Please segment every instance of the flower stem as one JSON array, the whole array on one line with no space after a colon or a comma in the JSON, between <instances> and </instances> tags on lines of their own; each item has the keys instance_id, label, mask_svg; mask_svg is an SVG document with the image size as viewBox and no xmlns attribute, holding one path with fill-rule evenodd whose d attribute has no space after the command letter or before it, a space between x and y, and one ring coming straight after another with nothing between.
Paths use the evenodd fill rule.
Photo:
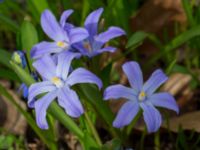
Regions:
<instances>
[{"instance_id":1,"label":"flower stem","mask_svg":"<svg viewBox=\"0 0 200 150\"><path fill-rule=\"evenodd\" d=\"M87 122L89 126L90 127L94 137L96 140L97 143L101 148L102 144L101 140L92 122L89 117L88 113L86 111L84 114Z\"/></svg>"},{"instance_id":2,"label":"flower stem","mask_svg":"<svg viewBox=\"0 0 200 150\"><path fill-rule=\"evenodd\" d=\"M80 139L83 139L84 138L84 134L81 130L72 119L68 116L66 114L57 104L54 100L49 107L48 111L51 115L57 119L68 129L73 133Z\"/></svg>"},{"instance_id":3,"label":"flower stem","mask_svg":"<svg viewBox=\"0 0 200 150\"><path fill-rule=\"evenodd\" d=\"M126 132L127 136L129 136L134 126L137 122L139 118L140 118L142 114L142 110L140 110L134 119L131 123L127 128Z\"/></svg>"},{"instance_id":4,"label":"flower stem","mask_svg":"<svg viewBox=\"0 0 200 150\"><path fill-rule=\"evenodd\" d=\"M160 134L159 130L155 133L154 142L155 146L155 150L160 150Z\"/></svg>"}]
</instances>

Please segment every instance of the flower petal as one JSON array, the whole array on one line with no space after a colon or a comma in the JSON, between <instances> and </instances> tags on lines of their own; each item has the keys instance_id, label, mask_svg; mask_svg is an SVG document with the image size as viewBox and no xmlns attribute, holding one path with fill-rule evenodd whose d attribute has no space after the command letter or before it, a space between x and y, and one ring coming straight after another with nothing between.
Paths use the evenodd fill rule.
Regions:
<instances>
[{"instance_id":1,"label":"flower petal","mask_svg":"<svg viewBox=\"0 0 200 150\"><path fill-rule=\"evenodd\" d=\"M111 27L106 31L101 33L95 37L95 40L102 43L105 43L114 38L118 37L122 35L124 35L126 34L121 28L117 27Z\"/></svg>"},{"instance_id":2,"label":"flower petal","mask_svg":"<svg viewBox=\"0 0 200 150\"><path fill-rule=\"evenodd\" d=\"M44 93L49 92L56 90L56 87L49 81L45 81L41 82L35 83L31 85L28 91L29 95L28 93L28 106L31 108L35 107L34 106L35 100L37 95Z\"/></svg>"},{"instance_id":3,"label":"flower petal","mask_svg":"<svg viewBox=\"0 0 200 150\"><path fill-rule=\"evenodd\" d=\"M98 22L101 15L103 11L103 8L100 8L96 10L89 14L86 19L84 24L86 29L87 29L91 37L92 36L93 36L97 34L98 26Z\"/></svg>"},{"instance_id":4,"label":"flower petal","mask_svg":"<svg viewBox=\"0 0 200 150\"><path fill-rule=\"evenodd\" d=\"M116 48L115 47L107 46L107 47L97 50L93 51L90 53L89 54L90 57L93 57L104 52L115 52Z\"/></svg>"},{"instance_id":5,"label":"flower petal","mask_svg":"<svg viewBox=\"0 0 200 150\"><path fill-rule=\"evenodd\" d=\"M129 88L119 84L117 85L113 85L106 88L104 92L104 100L112 99L116 99L123 98L133 101L135 101L138 99L136 98L137 92L133 89Z\"/></svg>"},{"instance_id":6,"label":"flower petal","mask_svg":"<svg viewBox=\"0 0 200 150\"><path fill-rule=\"evenodd\" d=\"M73 10L71 9L64 11L61 16L60 21L61 28L62 26L64 28L66 21L68 18L73 12Z\"/></svg>"},{"instance_id":7,"label":"flower petal","mask_svg":"<svg viewBox=\"0 0 200 150\"><path fill-rule=\"evenodd\" d=\"M75 27L73 24L69 23L66 22L64 28L64 29L69 35L69 31Z\"/></svg>"},{"instance_id":8,"label":"flower petal","mask_svg":"<svg viewBox=\"0 0 200 150\"><path fill-rule=\"evenodd\" d=\"M140 103L141 108L142 106L143 112L144 120L147 126L148 132L156 132L159 128L161 125L162 121L161 116L159 112L154 106L143 103Z\"/></svg>"},{"instance_id":9,"label":"flower petal","mask_svg":"<svg viewBox=\"0 0 200 150\"><path fill-rule=\"evenodd\" d=\"M65 109L66 113L72 117L78 117L83 114L84 111L79 99L76 93L74 92L76 91L71 90L69 87L65 86L65 87L59 90L58 99L58 101L59 105Z\"/></svg>"},{"instance_id":10,"label":"flower petal","mask_svg":"<svg viewBox=\"0 0 200 150\"><path fill-rule=\"evenodd\" d=\"M60 53L58 56L58 62L56 70L56 74L57 76L62 78L65 81L67 78L70 66L71 66L71 61L75 58L80 57L80 53L73 53L68 51L66 52Z\"/></svg>"},{"instance_id":11,"label":"flower petal","mask_svg":"<svg viewBox=\"0 0 200 150\"><path fill-rule=\"evenodd\" d=\"M119 128L124 127L126 125L130 124L133 119L137 114L139 110L139 104L136 102L129 101L124 104L123 105L120 109L117 115L117 116L114 121L113 124L114 127Z\"/></svg>"},{"instance_id":12,"label":"flower petal","mask_svg":"<svg viewBox=\"0 0 200 150\"><path fill-rule=\"evenodd\" d=\"M85 56L86 55L87 57L88 52L86 48L84 47L82 42L78 42L80 43L77 43L73 45L72 44L72 48L73 48L77 51L81 53L81 54Z\"/></svg>"},{"instance_id":13,"label":"flower petal","mask_svg":"<svg viewBox=\"0 0 200 150\"><path fill-rule=\"evenodd\" d=\"M56 68L55 64L52 59L51 56L47 55L44 55L44 56L33 63L33 67L38 71L41 76L45 79L51 80L53 76L54 78L56 75Z\"/></svg>"},{"instance_id":14,"label":"flower petal","mask_svg":"<svg viewBox=\"0 0 200 150\"><path fill-rule=\"evenodd\" d=\"M36 120L38 126L42 129L48 129L48 124L46 118L46 112L48 108L48 107L52 101L56 98L57 94L57 91L53 91L55 92L51 92L47 94L40 99L35 102L35 106Z\"/></svg>"},{"instance_id":15,"label":"flower petal","mask_svg":"<svg viewBox=\"0 0 200 150\"><path fill-rule=\"evenodd\" d=\"M30 53L32 58L36 59L41 57L46 54L54 53L58 53L64 50L56 45L56 42L44 42L46 41L36 44L33 48L32 48Z\"/></svg>"},{"instance_id":16,"label":"flower petal","mask_svg":"<svg viewBox=\"0 0 200 150\"><path fill-rule=\"evenodd\" d=\"M51 12L52 11L46 10L42 13L41 18L41 25L43 29L43 30L49 37L55 41L67 41L67 42L69 41L66 34L59 24L58 23L55 17Z\"/></svg>"},{"instance_id":17,"label":"flower petal","mask_svg":"<svg viewBox=\"0 0 200 150\"><path fill-rule=\"evenodd\" d=\"M78 83L93 83L97 85L100 90L102 87L102 81L94 74L87 70L83 68L79 68L75 70L69 75L69 76L66 82L67 82L67 84L71 85L71 86Z\"/></svg>"},{"instance_id":18,"label":"flower petal","mask_svg":"<svg viewBox=\"0 0 200 150\"><path fill-rule=\"evenodd\" d=\"M143 84L143 77L142 72L138 63L134 61L132 61L125 63L122 67L124 72L126 75L132 88L136 89L138 92L141 91Z\"/></svg>"},{"instance_id":19,"label":"flower petal","mask_svg":"<svg viewBox=\"0 0 200 150\"><path fill-rule=\"evenodd\" d=\"M177 104L173 96L166 92L162 92L164 93L158 93L154 94L151 96L150 97L148 100L150 102L155 106L167 108L173 110L177 112L175 113L179 113L179 109Z\"/></svg>"},{"instance_id":20,"label":"flower petal","mask_svg":"<svg viewBox=\"0 0 200 150\"><path fill-rule=\"evenodd\" d=\"M143 87L143 91L144 90L146 94L150 96L159 86L165 82L166 82L166 81L168 78L163 72L162 70L158 69L155 71L154 71L150 78L146 81Z\"/></svg>"},{"instance_id":21,"label":"flower petal","mask_svg":"<svg viewBox=\"0 0 200 150\"><path fill-rule=\"evenodd\" d=\"M89 36L88 31L86 29L79 27L75 28L74 28L69 31L70 43L73 44L81 41L85 39Z\"/></svg>"}]
</instances>

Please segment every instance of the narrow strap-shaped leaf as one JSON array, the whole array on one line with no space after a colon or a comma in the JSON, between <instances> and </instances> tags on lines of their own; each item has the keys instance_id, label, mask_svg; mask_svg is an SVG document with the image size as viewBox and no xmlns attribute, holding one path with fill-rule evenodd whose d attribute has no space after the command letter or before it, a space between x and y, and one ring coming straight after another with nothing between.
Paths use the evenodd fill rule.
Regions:
<instances>
[{"instance_id":1,"label":"narrow strap-shaped leaf","mask_svg":"<svg viewBox=\"0 0 200 150\"><path fill-rule=\"evenodd\" d=\"M174 49L180 46L189 40L195 37L200 35L200 25L193 27L190 29L180 34L173 39L167 44L164 46L163 51L162 51L150 59L148 64L146 65L149 66L153 64L153 63L159 59L164 55Z\"/></svg>"},{"instance_id":2,"label":"narrow strap-shaped leaf","mask_svg":"<svg viewBox=\"0 0 200 150\"><path fill-rule=\"evenodd\" d=\"M20 31L21 35L21 40L22 50L24 50L28 53L26 53L28 58L28 62L31 63L30 52L30 51L35 44L38 43L38 36L37 31L34 26L33 26L31 22L25 20L22 24L21 27ZM31 64L30 66L32 66Z\"/></svg>"},{"instance_id":3,"label":"narrow strap-shaped leaf","mask_svg":"<svg viewBox=\"0 0 200 150\"><path fill-rule=\"evenodd\" d=\"M16 32L19 30L19 25L15 22L9 18L5 16L2 14L0 14L0 22L4 24L1 25L6 25L6 27L8 27L11 31Z\"/></svg>"},{"instance_id":4,"label":"narrow strap-shaped leaf","mask_svg":"<svg viewBox=\"0 0 200 150\"><path fill-rule=\"evenodd\" d=\"M10 68L9 60L11 59L11 54L5 50L1 49L0 50L0 63L4 65L5 66Z\"/></svg>"}]
</instances>

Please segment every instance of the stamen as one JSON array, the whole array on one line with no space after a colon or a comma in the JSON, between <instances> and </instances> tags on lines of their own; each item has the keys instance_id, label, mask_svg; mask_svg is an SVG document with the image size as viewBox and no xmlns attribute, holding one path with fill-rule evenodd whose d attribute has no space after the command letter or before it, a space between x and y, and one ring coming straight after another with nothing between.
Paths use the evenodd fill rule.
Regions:
<instances>
[{"instance_id":1,"label":"stamen","mask_svg":"<svg viewBox=\"0 0 200 150\"><path fill-rule=\"evenodd\" d=\"M146 95L147 94L143 91L141 91L138 97L139 101L143 101L145 99Z\"/></svg>"},{"instance_id":2,"label":"stamen","mask_svg":"<svg viewBox=\"0 0 200 150\"><path fill-rule=\"evenodd\" d=\"M62 41L58 41L57 44L57 46L63 48L67 48L69 45L67 43Z\"/></svg>"},{"instance_id":3,"label":"stamen","mask_svg":"<svg viewBox=\"0 0 200 150\"><path fill-rule=\"evenodd\" d=\"M59 78L57 77L53 77L51 80L51 82L55 84L58 88L62 87L64 85L63 81Z\"/></svg>"},{"instance_id":4,"label":"stamen","mask_svg":"<svg viewBox=\"0 0 200 150\"><path fill-rule=\"evenodd\" d=\"M90 53L92 50L92 49L90 44L87 40L86 43L85 41L83 45L85 49L86 48Z\"/></svg>"}]
</instances>

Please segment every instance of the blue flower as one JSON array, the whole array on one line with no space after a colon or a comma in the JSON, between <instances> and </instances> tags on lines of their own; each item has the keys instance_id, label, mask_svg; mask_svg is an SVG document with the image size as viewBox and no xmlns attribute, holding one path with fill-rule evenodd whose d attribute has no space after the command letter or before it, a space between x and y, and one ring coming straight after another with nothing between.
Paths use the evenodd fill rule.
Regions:
<instances>
[{"instance_id":1,"label":"blue flower","mask_svg":"<svg viewBox=\"0 0 200 150\"><path fill-rule=\"evenodd\" d=\"M28 86L24 83L23 82L20 86L19 90L18 91L18 92L22 91L23 98L28 98Z\"/></svg>"},{"instance_id":2,"label":"blue flower","mask_svg":"<svg viewBox=\"0 0 200 150\"><path fill-rule=\"evenodd\" d=\"M168 93L167 92L155 93L156 89L168 79L166 75L159 69L154 72L153 73L149 79L143 84L143 76L140 67L137 62L132 61L124 64L122 68L124 72L128 78L131 88L118 84L118 85L109 86L105 91L104 94L104 99L107 100L113 98L113 99L124 98L128 100L129 101L125 102L119 111L113 123L113 127L120 128L131 123L131 122L137 114L140 109L140 107L143 111L143 116L149 132L153 132L157 131L160 126L162 121L161 116L159 112L155 107L155 106L167 108L176 111L178 114L179 110L174 98Z\"/></svg>"},{"instance_id":3,"label":"blue flower","mask_svg":"<svg viewBox=\"0 0 200 150\"><path fill-rule=\"evenodd\" d=\"M34 67L44 80L34 84L30 86L29 90L28 103L28 107L35 108L36 116L36 121L39 127L43 129L48 129L48 124L46 120L46 111L51 102L57 97L58 104L65 109L65 111L69 116L74 117L79 117L84 111L79 99L75 91L70 88L72 86L78 83L93 83L97 85L99 89L102 87L102 83L100 79L96 76L90 72L83 68L79 68L69 73L71 62L74 58L80 57L78 53L73 53L68 51L58 54L58 61L56 65L50 55L46 55L34 62L33 65ZM41 94L45 94L40 98L36 101L36 97Z\"/></svg>"},{"instance_id":4,"label":"blue flower","mask_svg":"<svg viewBox=\"0 0 200 150\"><path fill-rule=\"evenodd\" d=\"M103 8L99 8L88 15L84 24L84 25L87 30L89 34L89 37L83 41L77 44L74 44L73 46L80 51L82 55L90 57L92 57L104 52L113 52L117 49L115 47L111 47L111 46L104 47L105 43L114 38L123 35L125 35L125 33L121 28L117 27L111 27L106 31L98 34L98 22L101 15L103 11Z\"/></svg>"},{"instance_id":5,"label":"blue flower","mask_svg":"<svg viewBox=\"0 0 200 150\"><path fill-rule=\"evenodd\" d=\"M79 42L88 37L88 32L83 28L79 28L81 27L74 28L73 25L70 24L66 22L67 18L72 14L73 10L67 10L62 14L59 24L53 14L48 10L46 10L42 13L41 20L41 24L42 28L47 35L53 40L55 41L51 42L44 41L38 44L37 44L32 48L31 53L32 58L36 59L39 58L45 54L59 53L68 50L70 50L72 44Z\"/></svg>"}]
</instances>

